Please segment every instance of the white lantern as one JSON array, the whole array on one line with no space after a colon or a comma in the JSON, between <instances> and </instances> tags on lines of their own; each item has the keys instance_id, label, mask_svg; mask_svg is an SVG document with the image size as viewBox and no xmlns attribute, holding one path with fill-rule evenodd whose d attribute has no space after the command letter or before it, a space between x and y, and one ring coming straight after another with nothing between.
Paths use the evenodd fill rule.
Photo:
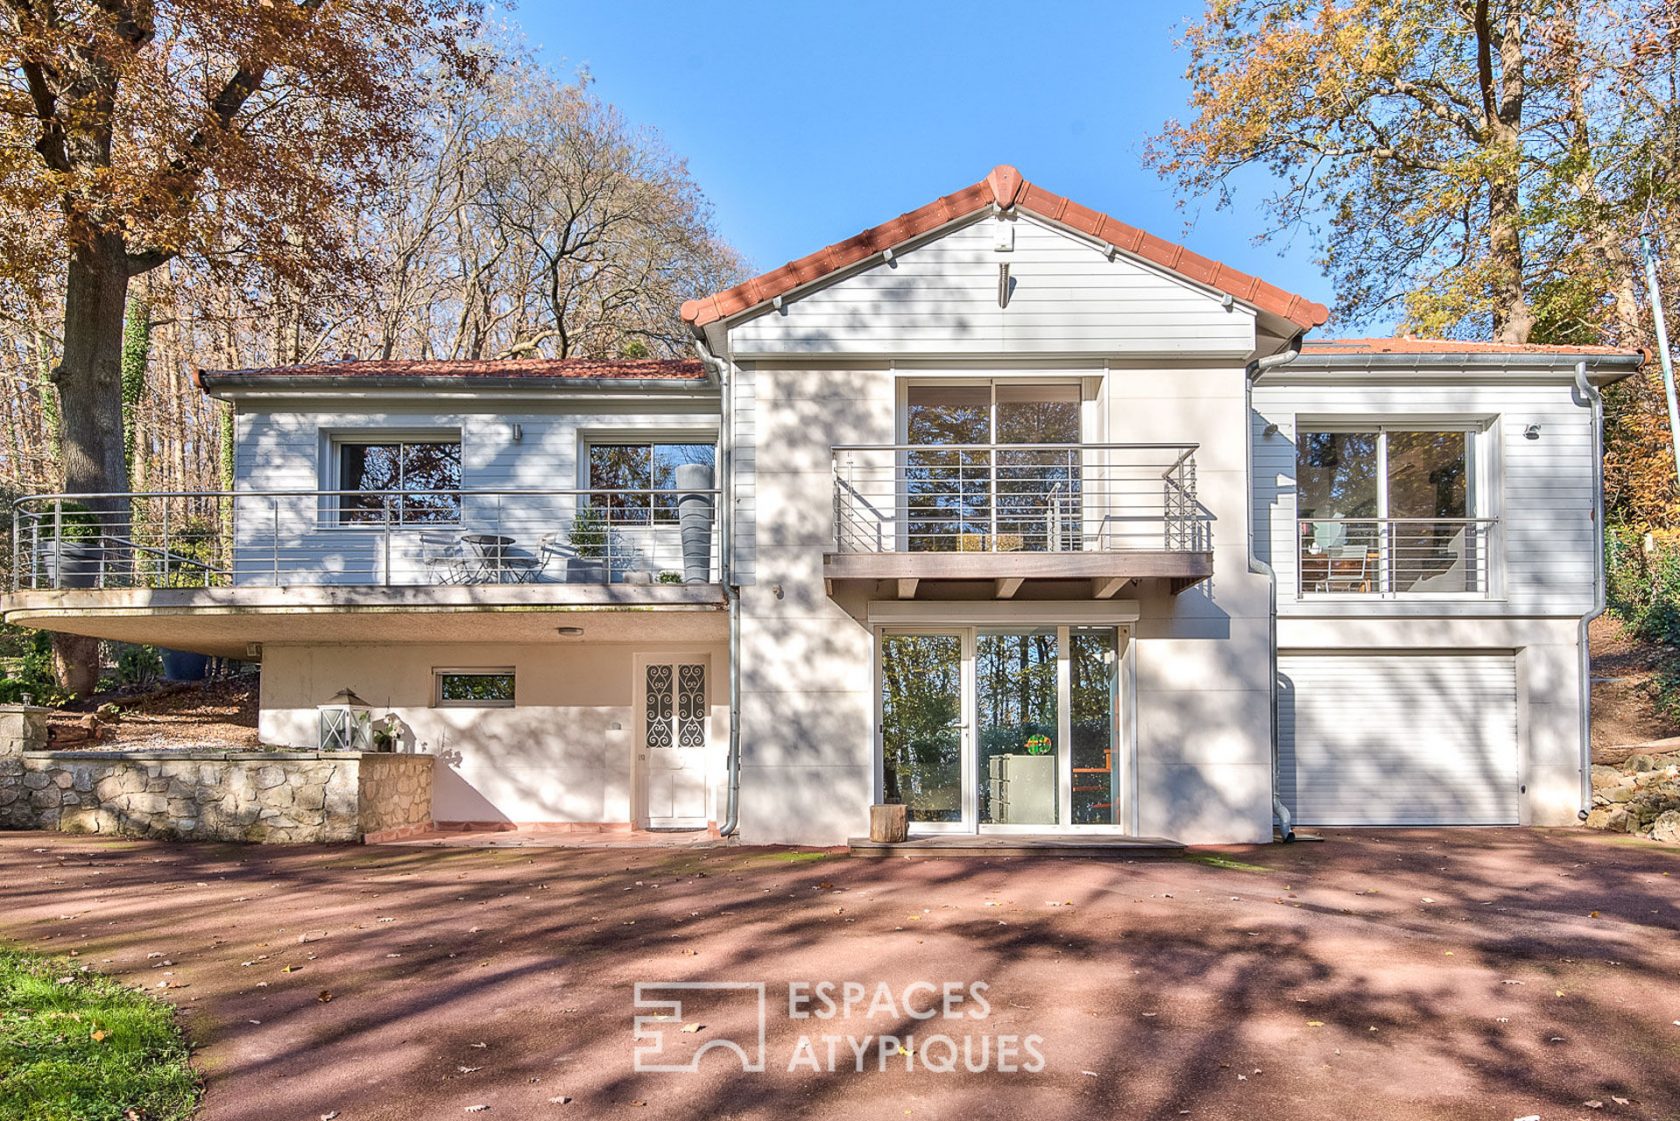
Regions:
<instances>
[{"instance_id":1,"label":"white lantern","mask_svg":"<svg viewBox=\"0 0 1680 1121\"><path fill-rule=\"evenodd\" d=\"M322 751L347 751L366 752L372 749L371 723L371 707L350 689L346 688L337 693L329 702L318 706L319 720L319 746Z\"/></svg>"}]
</instances>

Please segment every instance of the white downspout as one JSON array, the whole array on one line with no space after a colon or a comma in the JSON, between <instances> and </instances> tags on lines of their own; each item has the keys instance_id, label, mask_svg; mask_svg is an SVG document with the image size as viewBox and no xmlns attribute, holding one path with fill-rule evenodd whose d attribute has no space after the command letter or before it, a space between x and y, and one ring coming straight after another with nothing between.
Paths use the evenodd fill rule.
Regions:
<instances>
[{"instance_id":1,"label":"white downspout","mask_svg":"<svg viewBox=\"0 0 1680 1121\"><path fill-rule=\"evenodd\" d=\"M730 362L720 358L710 350L702 334L697 333L695 341L696 351L703 363L719 379L721 411L718 452L722 514L719 524L719 564L728 610L728 668L729 722L726 766L727 784L725 817L718 827L721 837L732 836L738 832L740 801L740 597L733 566L735 508L734 461L734 381Z\"/></svg>"},{"instance_id":2,"label":"white downspout","mask_svg":"<svg viewBox=\"0 0 1680 1121\"><path fill-rule=\"evenodd\" d=\"M1592 410L1594 487L1594 505L1592 515L1594 539L1594 599L1592 609L1579 621L1578 650L1580 669L1580 806L1577 817L1584 820L1592 807L1591 762L1591 658L1589 644L1589 624L1604 613L1608 601L1604 568L1603 416L1603 398L1587 377L1587 363L1583 360L1575 365L1575 383L1578 403L1589 404Z\"/></svg>"},{"instance_id":3,"label":"white downspout","mask_svg":"<svg viewBox=\"0 0 1680 1121\"><path fill-rule=\"evenodd\" d=\"M1246 444L1245 469L1247 480L1247 551L1249 572L1267 576L1269 591L1269 633L1268 674L1270 709L1269 729L1272 767L1272 805L1284 843L1295 841L1292 816L1279 794L1279 764L1277 658L1277 620L1278 580L1274 568L1267 562L1259 559L1255 551L1253 503L1254 497L1254 413L1252 399L1253 384L1264 373L1292 362L1301 352L1302 336L1297 334L1284 351L1259 359L1252 364L1245 378L1245 410L1243 418Z\"/></svg>"}]
</instances>

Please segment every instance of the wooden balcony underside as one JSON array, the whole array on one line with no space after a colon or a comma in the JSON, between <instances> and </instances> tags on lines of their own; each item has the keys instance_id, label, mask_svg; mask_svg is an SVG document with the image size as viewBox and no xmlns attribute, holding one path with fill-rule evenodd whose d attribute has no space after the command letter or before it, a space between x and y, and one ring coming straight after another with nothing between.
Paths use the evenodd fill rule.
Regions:
<instances>
[{"instance_id":1,"label":"wooden balcony underside","mask_svg":"<svg viewBox=\"0 0 1680 1121\"><path fill-rule=\"evenodd\" d=\"M1109 599L1136 581L1163 581L1174 595L1212 575L1212 552L1126 550L1113 552L962 552L826 553L823 572L830 594L839 589L891 582L899 599L914 599L938 588L941 598L1015 598L1028 586L1052 581L1064 596L1070 583L1086 583L1092 599Z\"/></svg>"}]
</instances>

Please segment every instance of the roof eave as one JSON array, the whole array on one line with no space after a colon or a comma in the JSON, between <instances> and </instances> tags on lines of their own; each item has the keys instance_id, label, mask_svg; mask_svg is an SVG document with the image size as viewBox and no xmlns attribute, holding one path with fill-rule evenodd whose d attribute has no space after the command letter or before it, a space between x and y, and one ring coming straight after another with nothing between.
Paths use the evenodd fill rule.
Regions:
<instances>
[{"instance_id":1,"label":"roof eave","mask_svg":"<svg viewBox=\"0 0 1680 1121\"><path fill-rule=\"evenodd\" d=\"M681 317L697 335L704 329L721 323L724 330L772 305L777 298L788 299L876 261L887 250L896 251L939 233L953 224L993 211L1026 213L1106 245L1112 251L1170 271L1191 282L1229 296L1258 313L1271 313L1305 331L1320 326L1328 319L1328 308L1093 210L1024 180L1014 167L999 166L982 181L724 291L682 304Z\"/></svg>"},{"instance_id":2,"label":"roof eave","mask_svg":"<svg viewBox=\"0 0 1680 1121\"><path fill-rule=\"evenodd\" d=\"M195 377L201 389L211 397L221 398L243 392L351 392L369 390L445 390L458 392L478 389L498 391L585 392L619 391L650 392L691 392L717 389L716 379L706 375L689 378L607 378L532 376L519 377L424 375L320 375L302 376L268 375L249 376L236 372L199 371Z\"/></svg>"},{"instance_id":3,"label":"roof eave","mask_svg":"<svg viewBox=\"0 0 1680 1121\"><path fill-rule=\"evenodd\" d=\"M1584 354L1563 352L1505 353L1463 352L1393 353L1314 353L1307 349L1291 362L1267 372L1262 376L1276 383L1304 375L1327 377L1363 374L1394 374L1443 375L1462 370L1535 374L1571 375L1582 362L1595 382L1606 385L1633 375L1644 366L1643 353Z\"/></svg>"}]
</instances>

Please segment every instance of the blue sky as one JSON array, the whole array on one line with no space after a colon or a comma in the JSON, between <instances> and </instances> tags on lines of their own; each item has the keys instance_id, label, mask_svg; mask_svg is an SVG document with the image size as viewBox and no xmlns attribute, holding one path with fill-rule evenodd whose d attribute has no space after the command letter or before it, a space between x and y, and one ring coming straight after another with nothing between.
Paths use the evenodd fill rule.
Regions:
<instances>
[{"instance_id":1,"label":"blue sky","mask_svg":"<svg viewBox=\"0 0 1680 1121\"><path fill-rule=\"evenodd\" d=\"M601 94L636 122L658 128L715 205L718 228L760 270L769 269L976 181L997 163L1011 163L1043 186L1311 298L1330 302L1307 237L1256 247L1251 236L1263 226L1264 179L1244 183L1232 208L1216 213L1212 200L1192 200L1182 212L1172 189L1140 165L1146 137L1186 106L1185 57L1173 45L1201 5L1193 0L1130 0L1042 4L897 2L668 4L626 0L526 0L512 15L549 64L564 72L587 66Z\"/></svg>"}]
</instances>

